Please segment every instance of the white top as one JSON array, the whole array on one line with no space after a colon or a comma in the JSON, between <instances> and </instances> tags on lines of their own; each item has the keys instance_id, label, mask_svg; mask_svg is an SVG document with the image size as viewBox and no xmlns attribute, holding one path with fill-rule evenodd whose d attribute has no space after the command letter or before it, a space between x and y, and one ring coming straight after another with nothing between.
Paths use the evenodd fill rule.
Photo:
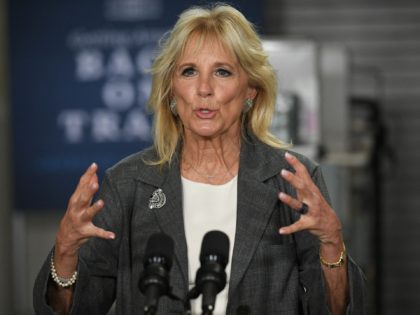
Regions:
<instances>
[{"instance_id":1,"label":"white top","mask_svg":"<svg viewBox=\"0 0 420 315\"><path fill-rule=\"evenodd\" d=\"M189 287L190 289L194 286L196 273L200 266L199 258L203 236L209 231L214 230L220 230L228 235L230 243L229 258L229 262L226 267L227 279L226 287L217 295L215 309L213 315L219 315L226 314L231 261L234 244L235 231L236 227L237 197L237 175L232 180L225 184L221 185L214 185L194 182L182 177L183 203L183 208L185 229L188 251L188 265ZM201 314L201 294L200 297L192 301L191 306L192 314Z\"/></svg>"}]
</instances>

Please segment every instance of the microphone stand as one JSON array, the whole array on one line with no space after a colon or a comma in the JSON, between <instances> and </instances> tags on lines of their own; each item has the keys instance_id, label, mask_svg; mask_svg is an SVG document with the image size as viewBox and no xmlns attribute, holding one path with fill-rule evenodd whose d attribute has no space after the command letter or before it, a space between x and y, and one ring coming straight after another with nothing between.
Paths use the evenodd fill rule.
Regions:
<instances>
[{"instance_id":1,"label":"microphone stand","mask_svg":"<svg viewBox=\"0 0 420 315\"><path fill-rule=\"evenodd\" d=\"M196 286L189 291L184 302L184 308L185 314L191 314L191 301L192 299L196 299L201 293ZM204 315L213 315L213 310L211 309L204 309L201 314Z\"/></svg>"},{"instance_id":2,"label":"microphone stand","mask_svg":"<svg viewBox=\"0 0 420 315\"><path fill-rule=\"evenodd\" d=\"M144 315L155 315L157 310L157 307L153 306L149 307L145 306L143 310L144 311ZM174 301L178 301L182 302L183 300L179 297L173 294L172 292L172 288L169 288L169 292L166 293L166 296L170 299ZM185 314L190 315L188 314L191 314L190 307L191 309L190 305L189 308L186 308L187 302L188 302L189 305L189 300L187 301L184 301L184 306ZM156 304L157 306L157 302L156 300Z\"/></svg>"}]
</instances>

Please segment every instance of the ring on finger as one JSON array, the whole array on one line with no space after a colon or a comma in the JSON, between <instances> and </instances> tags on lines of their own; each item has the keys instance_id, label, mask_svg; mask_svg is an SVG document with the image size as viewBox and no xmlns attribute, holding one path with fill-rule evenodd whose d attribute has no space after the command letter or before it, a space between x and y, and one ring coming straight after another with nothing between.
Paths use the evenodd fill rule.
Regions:
<instances>
[{"instance_id":1,"label":"ring on finger","mask_svg":"<svg viewBox=\"0 0 420 315\"><path fill-rule=\"evenodd\" d=\"M307 214L309 210L309 206L306 203L302 202L302 206L298 209L297 208L297 212L301 214L302 215Z\"/></svg>"}]
</instances>

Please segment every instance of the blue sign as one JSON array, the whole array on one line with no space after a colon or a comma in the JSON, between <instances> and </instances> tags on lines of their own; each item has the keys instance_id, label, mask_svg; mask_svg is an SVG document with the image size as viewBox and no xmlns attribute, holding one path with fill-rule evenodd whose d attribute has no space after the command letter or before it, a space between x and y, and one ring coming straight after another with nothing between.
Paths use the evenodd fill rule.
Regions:
<instances>
[{"instance_id":1,"label":"blue sign","mask_svg":"<svg viewBox=\"0 0 420 315\"><path fill-rule=\"evenodd\" d=\"M15 1L9 0L10 28L10 64L12 111L13 158L15 189L15 208L19 210L54 209L64 209L83 171L94 161L98 163L102 172L122 158L151 144L151 118L145 107L151 83L147 70L151 64L158 40L174 24L180 12L198 2L192 1L136 0L71 0ZM232 4L239 9L254 23L259 24L261 15L260 5L250 1L237 1Z\"/></svg>"}]
</instances>

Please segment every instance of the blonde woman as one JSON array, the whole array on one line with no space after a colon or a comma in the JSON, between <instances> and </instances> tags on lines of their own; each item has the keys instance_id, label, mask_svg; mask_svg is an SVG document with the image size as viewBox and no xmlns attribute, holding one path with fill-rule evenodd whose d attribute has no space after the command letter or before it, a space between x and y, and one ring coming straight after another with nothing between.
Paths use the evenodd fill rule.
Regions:
<instances>
[{"instance_id":1,"label":"blonde woman","mask_svg":"<svg viewBox=\"0 0 420 315\"><path fill-rule=\"evenodd\" d=\"M144 298L137 286L143 267L145 243L153 233L163 232L171 236L175 242L174 262L170 274L172 293L183 299L193 284L203 235L209 230L221 230L229 236L231 247L227 268L228 284L218 296L214 314L235 314L239 312L253 314L364 314L363 277L359 269L346 254L339 220L329 204L326 190L319 167L303 156L286 151L286 147L269 132L276 95L276 79L257 34L251 25L239 11L227 5L218 5L208 8L195 7L185 11L161 45L161 50L152 67L153 83L149 103L154 115L154 146L128 157L107 171L100 190L94 163L86 171L71 198L57 233L56 242L39 275L34 290L34 303L37 314L106 314L115 299L117 315L138 314L143 310ZM158 314L183 314L183 303L163 297L159 303ZM200 300L192 303L192 314L201 314ZM162 201L151 208L151 195L159 193ZM90 202L99 190L95 203Z\"/></svg>"}]
</instances>

